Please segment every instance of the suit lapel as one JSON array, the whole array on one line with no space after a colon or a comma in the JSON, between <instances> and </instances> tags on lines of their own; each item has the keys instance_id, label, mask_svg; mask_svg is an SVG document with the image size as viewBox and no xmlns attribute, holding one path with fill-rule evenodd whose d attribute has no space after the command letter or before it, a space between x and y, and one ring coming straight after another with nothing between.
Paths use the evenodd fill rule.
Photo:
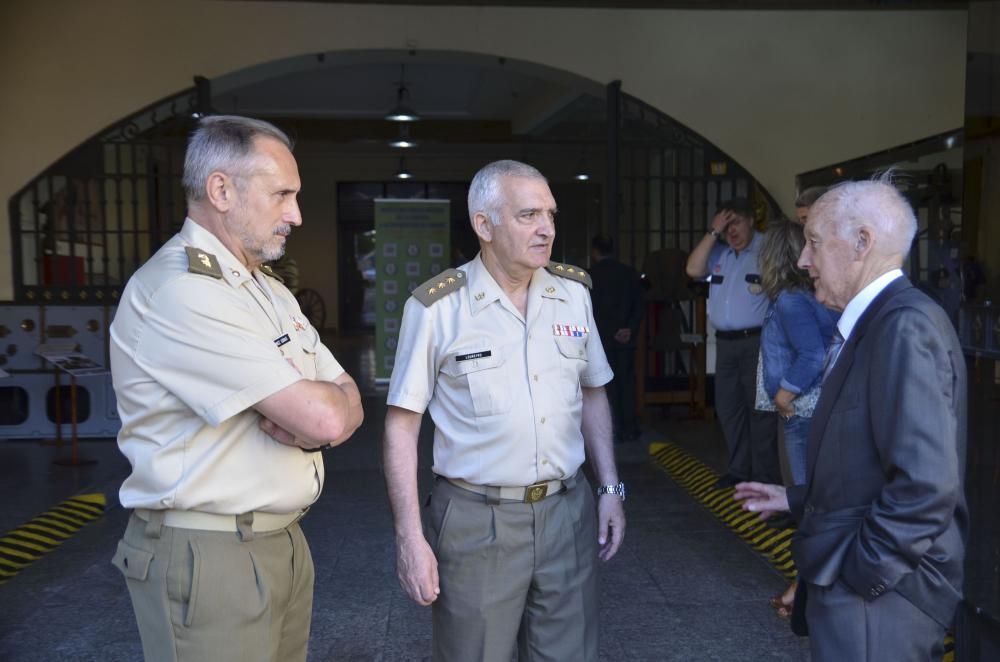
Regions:
<instances>
[{"instance_id":1,"label":"suit lapel","mask_svg":"<svg viewBox=\"0 0 1000 662\"><path fill-rule=\"evenodd\" d=\"M807 447L807 486L812 484L818 453L832 409L838 398L853 364L857 348L869 328L887 302L901 292L913 286L905 276L896 279L885 288L879 294L869 305L859 319L842 349L833 368L822 385L820 397L817 403L810 426Z\"/></svg>"}]
</instances>

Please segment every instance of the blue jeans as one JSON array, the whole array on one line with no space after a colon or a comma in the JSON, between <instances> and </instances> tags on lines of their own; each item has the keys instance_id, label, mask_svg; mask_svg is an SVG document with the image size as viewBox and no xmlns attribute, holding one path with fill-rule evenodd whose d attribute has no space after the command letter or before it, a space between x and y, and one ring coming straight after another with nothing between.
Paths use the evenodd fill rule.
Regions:
<instances>
[{"instance_id":1,"label":"blue jeans","mask_svg":"<svg viewBox=\"0 0 1000 662\"><path fill-rule=\"evenodd\" d=\"M784 430L785 450L792 479L794 485L803 485L806 481L807 452L806 448L811 418L797 416L793 416L784 421Z\"/></svg>"}]
</instances>

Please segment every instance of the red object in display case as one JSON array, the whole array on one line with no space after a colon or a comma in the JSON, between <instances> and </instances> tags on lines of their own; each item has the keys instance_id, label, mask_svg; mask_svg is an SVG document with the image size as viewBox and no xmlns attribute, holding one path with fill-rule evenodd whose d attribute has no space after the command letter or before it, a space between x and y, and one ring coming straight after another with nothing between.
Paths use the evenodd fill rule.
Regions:
<instances>
[{"instance_id":1,"label":"red object in display case","mask_svg":"<svg viewBox=\"0 0 1000 662\"><path fill-rule=\"evenodd\" d=\"M48 255L42 256L43 285L75 285L80 286L85 285L84 258L80 256Z\"/></svg>"}]
</instances>

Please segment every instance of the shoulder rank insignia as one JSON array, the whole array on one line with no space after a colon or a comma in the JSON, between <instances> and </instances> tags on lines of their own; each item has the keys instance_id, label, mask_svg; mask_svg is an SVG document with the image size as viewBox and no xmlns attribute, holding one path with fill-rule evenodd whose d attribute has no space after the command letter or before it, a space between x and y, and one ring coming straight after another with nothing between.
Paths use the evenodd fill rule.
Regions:
<instances>
[{"instance_id":1,"label":"shoulder rank insignia","mask_svg":"<svg viewBox=\"0 0 1000 662\"><path fill-rule=\"evenodd\" d=\"M577 281L589 288L592 288L592 280L589 274L581 268L571 265L552 261L545 267L549 272L555 275Z\"/></svg>"},{"instance_id":2,"label":"shoulder rank insignia","mask_svg":"<svg viewBox=\"0 0 1000 662\"><path fill-rule=\"evenodd\" d=\"M412 292L412 296L426 307L428 307L445 296L457 291L466 284L466 278L464 273L457 269L449 269L421 284Z\"/></svg>"},{"instance_id":3,"label":"shoulder rank insignia","mask_svg":"<svg viewBox=\"0 0 1000 662\"><path fill-rule=\"evenodd\" d=\"M268 264L262 264L259 268L261 272L275 279L284 284L283 278Z\"/></svg>"},{"instance_id":4,"label":"shoulder rank insignia","mask_svg":"<svg viewBox=\"0 0 1000 662\"><path fill-rule=\"evenodd\" d=\"M222 278L223 274L215 256L200 249L190 246L185 247L189 262L188 271L194 273L210 276L216 278Z\"/></svg>"}]
</instances>

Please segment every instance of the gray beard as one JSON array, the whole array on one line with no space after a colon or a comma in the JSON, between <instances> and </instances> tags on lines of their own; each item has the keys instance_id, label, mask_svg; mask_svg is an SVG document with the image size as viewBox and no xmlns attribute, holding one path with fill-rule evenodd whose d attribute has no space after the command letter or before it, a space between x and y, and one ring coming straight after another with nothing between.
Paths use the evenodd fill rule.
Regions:
<instances>
[{"instance_id":1,"label":"gray beard","mask_svg":"<svg viewBox=\"0 0 1000 662\"><path fill-rule=\"evenodd\" d=\"M276 247L272 248L259 241L253 236L247 223L241 223L238 228L237 233L247 255L262 263L266 262L270 262L281 258L285 253L287 242L287 235L277 235L285 237L285 241ZM272 233L269 238L276 236L277 233Z\"/></svg>"}]
</instances>

